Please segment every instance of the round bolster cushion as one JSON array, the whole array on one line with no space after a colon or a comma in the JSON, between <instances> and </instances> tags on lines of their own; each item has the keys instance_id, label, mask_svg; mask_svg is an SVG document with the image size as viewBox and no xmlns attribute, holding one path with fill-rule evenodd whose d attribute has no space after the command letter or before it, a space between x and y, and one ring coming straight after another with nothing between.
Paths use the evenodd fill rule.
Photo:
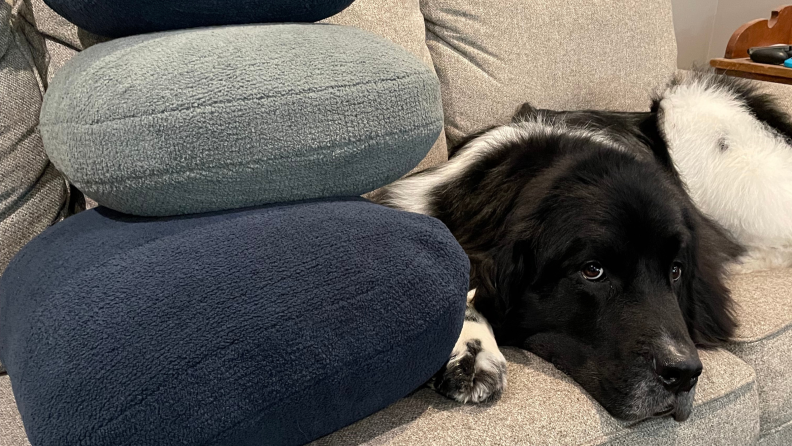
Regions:
<instances>
[{"instance_id":1,"label":"round bolster cushion","mask_svg":"<svg viewBox=\"0 0 792 446\"><path fill-rule=\"evenodd\" d=\"M331 16L341 11L351 4L354 0L154 0L43 0L47 5L73 23L82 28L97 34L109 37L119 37L154 32L208 26L275 22L315 22Z\"/></svg>"},{"instance_id":2,"label":"round bolster cushion","mask_svg":"<svg viewBox=\"0 0 792 446\"><path fill-rule=\"evenodd\" d=\"M0 357L6 365L27 433L33 445L172 445L176 444L249 445L293 445L306 443L380 410L426 382L447 360L463 324L469 264L465 253L442 223L430 217L390 209L356 198L341 200L308 202L189 217L158 219L128 216L104 208L83 212L48 229L19 253L0 280Z\"/></svg>"},{"instance_id":3,"label":"round bolster cushion","mask_svg":"<svg viewBox=\"0 0 792 446\"><path fill-rule=\"evenodd\" d=\"M73 58L58 73L45 96L40 124L45 150L56 167L90 198L116 211L145 216L164 216L232 209L272 203L335 196L357 196L388 184L412 170L428 152L443 128L439 81L430 68L398 45L356 28L320 24L243 26L152 34L121 39L94 46Z\"/></svg>"}]
</instances>

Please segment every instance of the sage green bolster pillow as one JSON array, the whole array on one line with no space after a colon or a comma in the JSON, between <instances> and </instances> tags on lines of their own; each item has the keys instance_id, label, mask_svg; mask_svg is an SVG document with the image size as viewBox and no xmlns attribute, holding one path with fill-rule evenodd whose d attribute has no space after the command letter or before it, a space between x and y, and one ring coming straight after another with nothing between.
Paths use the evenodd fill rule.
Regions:
<instances>
[{"instance_id":1,"label":"sage green bolster pillow","mask_svg":"<svg viewBox=\"0 0 792 446\"><path fill-rule=\"evenodd\" d=\"M104 206L126 213L147 216L163 216L221 210L312 198L361 195L394 181L415 167L425 156L440 133L443 120L438 79L426 65L400 47L384 39L355 28L320 24L284 24L223 27L140 35L99 44L77 55L59 71L45 96L40 125L45 149L53 163L86 195Z\"/></svg>"}]
</instances>

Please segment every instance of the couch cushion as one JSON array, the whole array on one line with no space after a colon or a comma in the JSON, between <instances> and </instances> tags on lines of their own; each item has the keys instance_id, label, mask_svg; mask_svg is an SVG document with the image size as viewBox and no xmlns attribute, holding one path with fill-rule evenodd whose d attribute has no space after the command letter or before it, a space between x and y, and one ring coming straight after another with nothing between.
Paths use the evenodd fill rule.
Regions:
<instances>
[{"instance_id":1,"label":"couch cushion","mask_svg":"<svg viewBox=\"0 0 792 446\"><path fill-rule=\"evenodd\" d=\"M669 418L657 419L632 425L615 420L594 400L573 381L546 362L528 352L515 349L504 349L509 365L508 387L501 400L491 405L461 405L426 389L396 403L385 410L315 442L314 446L343 444L394 445L480 445L484 444L557 445L725 445L744 446L753 443L758 436L757 399L753 371L744 363L725 351L700 352L705 371L699 382L692 417L680 424Z\"/></svg>"},{"instance_id":2,"label":"couch cushion","mask_svg":"<svg viewBox=\"0 0 792 446\"><path fill-rule=\"evenodd\" d=\"M487 126L508 121L519 105L527 101L542 108L569 110L585 108L627 110L649 110L649 92L668 81L675 69L677 57L670 1L614 0L592 4L590 0L500 0L495 7L489 2L471 2L467 0L421 0L421 6L427 23L427 43L441 81L446 123L446 134L450 143L455 143L464 135Z\"/></svg>"},{"instance_id":3,"label":"couch cushion","mask_svg":"<svg viewBox=\"0 0 792 446\"><path fill-rule=\"evenodd\" d=\"M27 242L51 224L59 219L62 208L67 199L67 184L63 177L49 161L44 151L41 137L37 128L43 85L34 68L32 55L24 37L16 26L12 27L11 6L4 1L0 1L0 96L2 103L0 110L0 193L0 268L0 275L12 257Z\"/></svg>"},{"instance_id":4,"label":"couch cushion","mask_svg":"<svg viewBox=\"0 0 792 446\"><path fill-rule=\"evenodd\" d=\"M172 0L43 0L55 11L80 27L103 36L116 37L170 30L209 26L271 22L313 22L329 17L347 7L353 0Z\"/></svg>"},{"instance_id":5,"label":"couch cushion","mask_svg":"<svg viewBox=\"0 0 792 446\"><path fill-rule=\"evenodd\" d=\"M408 51L422 60L434 73L434 68L430 53L426 45L426 35L424 19L420 9L419 0L356 0L352 5L340 13L323 21L323 22L357 27L381 36L403 47ZM446 161L448 156L445 133L442 132L427 155L413 171L419 171Z\"/></svg>"},{"instance_id":6,"label":"couch cushion","mask_svg":"<svg viewBox=\"0 0 792 446\"><path fill-rule=\"evenodd\" d=\"M0 445L5 446L30 446L17 408L13 394L9 377L5 374L0 374Z\"/></svg>"},{"instance_id":7,"label":"couch cushion","mask_svg":"<svg viewBox=\"0 0 792 446\"><path fill-rule=\"evenodd\" d=\"M792 421L769 431L762 433L762 437L758 440L758 445L763 446L789 446L792 438Z\"/></svg>"},{"instance_id":8,"label":"couch cushion","mask_svg":"<svg viewBox=\"0 0 792 446\"><path fill-rule=\"evenodd\" d=\"M779 269L736 276L731 279L730 284L734 298L739 305L737 314L740 325L734 342L727 348L755 369L761 408L761 429L763 435L770 434L783 440L782 444L792 444L792 430L788 427L792 419L792 328L792 269Z\"/></svg>"},{"instance_id":9,"label":"couch cushion","mask_svg":"<svg viewBox=\"0 0 792 446\"><path fill-rule=\"evenodd\" d=\"M35 65L46 90L47 85L54 75L63 65L67 61L79 51L107 39L95 35L77 27L56 13L41 0L6 0L12 2L17 25L24 35L31 48Z\"/></svg>"},{"instance_id":10,"label":"couch cushion","mask_svg":"<svg viewBox=\"0 0 792 446\"><path fill-rule=\"evenodd\" d=\"M83 212L48 229L20 252L0 281L0 356L5 361L25 427L33 445L142 445L209 444L220 445L301 444L338 429L394 402L429 379L445 363L462 326L470 266L463 250L442 223L430 217L394 210L357 199L302 203L190 217L154 219L127 216L103 208Z\"/></svg>"},{"instance_id":11,"label":"couch cushion","mask_svg":"<svg viewBox=\"0 0 792 446\"><path fill-rule=\"evenodd\" d=\"M40 124L46 150L55 164L81 191L101 204L123 212L141 215L169 215L201 212L320 197L363 194L391 182L411 170L424 158L442 129L442 111L437 77L426 65L399 46L352 26L316 25L253 25L152 34L119 39L89 48L71 60L55 77L45 98Z\"/></svg>"}]
</instances>

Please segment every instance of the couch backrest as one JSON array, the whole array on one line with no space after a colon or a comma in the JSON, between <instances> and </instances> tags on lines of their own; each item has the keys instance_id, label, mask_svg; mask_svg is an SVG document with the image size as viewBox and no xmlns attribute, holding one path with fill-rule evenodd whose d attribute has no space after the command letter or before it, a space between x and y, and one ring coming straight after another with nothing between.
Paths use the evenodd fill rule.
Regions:
<instances>
[{"instance_id":1,"label":"couch backrest","mask_svg":"<svg viewBox=\"0 0 792 446\"><path fill-rule=\"evenodd\" d=\"M592 108L631 111L648 109L652 90L667 81L676 69L676 49L670 0L420 0L426 26L426 41L442 86L447 137L451 145L462 136L486 126L507 121L520 104L527 101L541 108L570 109Z\"/></svg>"},{"instance_id":2,"label":"couch backrest","mask_svg":"<svg viewBox=\"0 0 792 446\"><path fill-rule=\"evenodd\" d=\"M419 0L356 0L352 5L338 14L324 21L328 23L357 27L381 36L403 47L428 65L433 67L433 62L425 40L425 27L423 17L420 10ZM414 170L422 170L447 160L447 151L445 134L441 134L423 161Z\"/></svg>"},{"instance_id":3,"label":"couch backrest","mask_svg":"<svg viewBox=\"0 0 792 446\"><path fill-rule=\"evenodd\" d=\"M451 145L462 136L484 127L507 121L519 105L527 101L539 107L562 109L592 108L622 110L640 110L648 108L650 91L667 81L676 69L676 50L670 0L356 0L351 6L326 22L359 27L380 35L404 47L428 64L433 64L440 79L444 103L446 134L442 134L418 170L446 160L446 137ZM93 44L96 38L76 29L46 7L41 0L14 0L19 3L31 2L39 32L73 43L78 50L86 40ZM63 55L55 51L45 73L49 78L74 52L68 48Z\"/></svg>"}]
</instances>

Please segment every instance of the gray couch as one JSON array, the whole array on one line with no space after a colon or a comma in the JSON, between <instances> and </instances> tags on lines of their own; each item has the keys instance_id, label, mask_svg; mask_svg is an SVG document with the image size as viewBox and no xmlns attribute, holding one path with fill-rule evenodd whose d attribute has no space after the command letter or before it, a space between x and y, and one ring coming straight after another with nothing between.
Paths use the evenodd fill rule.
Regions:
<instances>
[{"instance_id":1,"label":"gray couch","mask_svg":"<svg viewBox=\"0 0 792 446\"><path fill-rule=\"evenodd\" d=\"M442 86L446 128L420 169L444 161L446 145L483 126L506 121L521 102L530 101L539 107L562 109L592 108L626 110L647 110L650 93L669 79L676 71L676 50L670 1L614 0L594 2L583 0L496 0L485 2L462 0L357 0L350 8L328 21L365 28L405 47L435 69ZM509 387L500 402L482 406L459 405L424 388L380 412L320 440L316 444L474 445L491 444L558 444L581 445L605 444L792 445L792 342L792 282L790 270L775 270L730 278L741 324L735 340L727 349L700 353L705 370L699 383L693 417L681 424L668 418L630 424L613 419L573 381L531 353L514 349L504 351L509 362ZM36 88L25 103L34 116L47 80L69 56L95 40L58 19L37 0L13 0L17 9L6 8L6 15L15 22L16 43L28 54L29 87ZM28 445L16 407L8 375L0 375L0 446ZM56 218L67 199L67 190L59 185L47 203L37 204L37 211ZM58 183L57 172L33 178L30 187L20 188L20 203L31 203L37 180ZM761 87L774 92L792 113L792 88L767 84ZM31 156L41 156L39 139L24 146ZM13 234L33 234L41 228L19 225ZM0 119L11 120L11 114L2 107ZM0 87L13 81L0 78Z\"/></svg>"}]
</instances>

